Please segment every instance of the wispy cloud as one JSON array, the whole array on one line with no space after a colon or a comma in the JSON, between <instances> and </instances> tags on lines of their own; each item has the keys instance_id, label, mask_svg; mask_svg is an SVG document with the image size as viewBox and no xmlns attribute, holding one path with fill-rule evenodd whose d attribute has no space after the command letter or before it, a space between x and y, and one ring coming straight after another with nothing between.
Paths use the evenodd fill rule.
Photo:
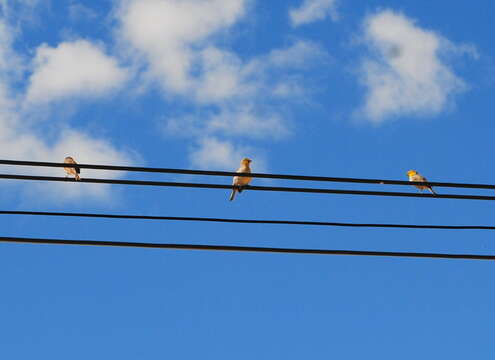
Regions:
<instances>
[{"instance_id":1,"label":"wispy cloud","mask_svg":"<svg viewBox=\"0 0 495 360\"><path fill-rule=\"evenodd\" d=\"M23 69L23 61L3 61L9 58L20 58L12 48L12 44L14 32L4 19L0 17L0 39L4 40L0 48L0 152L4 158L48 161L60 162L67 155L73 155L79 162L100 163L132 163L132 157L127 152L119 150L105 139L93 137L82 131L73 129L66 124L51 124L51 129L56 128L56 136L46 136L41 125L34 128L31 123L24 118L22 110L25 106L23 102L25 98L17 86L12 85L19 78L10 76ZM59 184L52 183L44 185L42 193L36 196L58 202L71 201L78 199L88 199L107 202L109 193L108 187L99 185L77 186L73 184ZM48 174L61 176L63 172L58 168L37 169L38 174ZM22 188L31 193L38 185L32 184L24 184ZM95 172L89 170L84 172L83 176L92 176ZM119 174L108 174L109 179Z\"/></svg>"},{"instance_id":2,"label":"wispy cloud","mask_svg":"<svg viewBox=\"0 0 495 360\"><path fill-rule=\"evenodd\" d=\"M313 66L316 61L328 60L329 57L326 51L321 48L317 43L305 40L298 40L288 47L282 48L277 48L272 50L265 56L261 56L258 62L260 60L268 66L278 68L307 68Z\"/></svg>"},{"instance_id":3,"label":"wispy cloud","mask_svg":"<svg viewBox=\"0 0 495 360\"><path fill-rule=\"evenodd\" d=\"M276 103L286 99L301 97L304 91L304 80L296 74L328 56L326 52L312 42L299 40L288 46L246 60L234 52L221 46L221 36L248 15L247 0L187 0L183 1L167 0L128 0L123 3L117 14L120 25L117 34L119 42L126 53L133 54L133 58L142 72L143 83L158 84L162 90L165 98L178 97L195 108L196 115L186 114L166 119L166 133L194 138L200 149L216 149L225 164L226 148L211 140L220 136L225 140L222 144L233 143L239 139L282 139L290 134L289 125L283 112L278 109ZM232 150L230 163L238 163L238 152ZM195 150L195 154L204 154L204 151ZM220 161L207 162L212 165Z\"/></svg>"},{"instance_id":4,"label":"wispy cloud","mask_svg":"<svg viewBox=\"0 0 495 360\"><path fill-rule=\"evenodd\" d=\"M402 115L419 116L435 115L445 109L455 94L467 89L465 82L454 73L442 56L447 53L468 52L473 53L473 47L458 46L433 31L421 28L414 21L402 14L389 10L384 10L367 18L364 25L364 38L370 50L370 54L363 59L361 67L361 79L367 90L365 103L361 111L369 120L375 123L380 123L388 119Z\"/></svg>"},{"instance_id":5,"label":"wispy cloud","mask_svg":"<svg viewBox=\"0 0 495 360\"><path fill-rule=\"evenodd\" d=\"M13 159L61 162L68 155L72 155L81 163L118 164L132 164L131 155L116 148L106 140L93 137L83 132L68 128L58 128L58 136L50 140L44 139L40 133L31 128L19 118L13 117L9 120L15 120L15 126L7 123L4 118L0 119L0 152L4 158ZM69 202L75 200L89 200L97 202L106 202L111 198L110 186L97 184L47 183L25 183L22 188L29 194L33 194L33 187L38 191L37 197L50 201L60 203ZM59 168L40 168L35 170L27 169L22 169L23 173L27 171L41 175L64 176L64 172ZM102 177L102 172L86 169L82 171L82 177ZM116 178L122 175L114 172L105 172L104 178Z\"/></svg>"},{"instance_id":6,"label":"wispy cloud","mask_svg":"<svg viewBox=\"0 0 495 360\"><path fill-rule=\"evenodd\" d=\"M184 137L195 137L207 135L221 135L230 137L264 139L279 139L287 136L291 133L287 125L287 121L277 113L271 113L267 110L262 110L253 104L245 104L241 106L237 105L233 107L227 105L221 107L215 111L210 112L206 111L198 115L188 115L171 118L166 120L163 128L166 134Z\"/></svg>"},{"instance_id":7,"label":"wispy cloud","mask_svg":"<svg viewBox=\"0 0 495 360\"><path fill-rule=\"evenodd\" d=\"M166 134L197 138L202 145L205 135L209 138L217 136L230 139L228 144L244 139L275 141L289 137L292 133L291 124L284 109L276 105L279 101L283 103L288 99L294 99L304 97L304 80L297 76L291 77L291 69L298 71L328 57L326 53L313 43L302 41L298 41L286 48L274 49L268 53L243 62L236 58L237 71L235 73L243 90L227 101L220 101L213 106L200 107L198 113L166 119L164 127ZM221 87L223 77L213 73L208 73L213 87L217 84ZM237 164L240 151L231 151L229 162ZM210 146L206 149L217 150L222 154L220 158L225 158L225 147L214 147ZM207 162L211 165L219 162ZM212 154L212 158L216 158L216 154Z\"/></svg>"},{"instance_id":8,"label":"wispy cloud","mask_svg":"<svg viewBox=\"0 0 495 360\"><path fill-rule=\"evenodd\" d=\"M50 5L51 0L0 0L0 14L4 20L8 19L13 26L18 30L25 24L32 24L38 22L38 18L36 13L39 9Z\"/></svg>"},{"instance_id":9,"label":"wispy cloud","mask_svg":"<svg viewBox=\"0 0 495 360\"><path fill-rule=\"evenodd\" d=\"M98 17L98 12L89 7L86 6L80 3L79 3L72 1L68 6L68 12L69 16L73 21L84 20L93 20Z\"/></svg>"},{"instance_id":10,"label":"wispy cloud","mask_svg":"<svg viewBox=\"0 0 495 360\"><path fill-rule=\"evenodd\" d=\"M116 2L115 45L78 38L53 45L43 44L34 49L32 59L14 52L13 38L21 33L13 31L6 21L0 21L0 150L6 158L58 161L71 154L78 162L130 164L135 157L113 145L109 140L92 136L83 130L73 128L63 120L50 124L37 122L35 127L25 118L35 112L40 117L40 106L60 101L70 104L80 98L95 100L124 89L124 85L142 90L159 89L163 95L164 102L178 100L186 110L174 117L164 119L166 134L185 137L189 146L189 160L193 166L232 169L238 166L240 158L248 156L255 160L254 166L258 172L266 168L263 150L264 144L286 138L292 134L289 101L301 101L305 96L304 74L313 66L327 60L328 54L319 46L311 41L295 40L290 44L253 57L243 57L224 44L229 32L249 15L249 0L124 0ZM79 199L103 199L110 193L104 186L74 186L59 183L43 193L60 201ZM39 1L26 3L16 0L18 6L34 9ZM12 14L13 4L0 0L0 6ZM69 5L69 13L85 13L86 9ZM60 169L42 169L45 174L60 174ZM85 170L82 177L93 176L93 171ZM107 177L120 176L114 172ZM44 132L49 125L50 131Z\"/></svg>"},{"instance_id":11,"label":"wispy cloud","mask_svg":"<svg viewBox=\"0 0 495 360\"><path fill-rule=\"evenodd\" d=\"M39 0L0 0L0 9L3 13L3 16L11 15L11 11L18 11L19 9L26 10L30 10L34 8L41 1Z\"/></svg>"},{"instance_id":12,"label":"wispy cloud","mask_svg":"<svg viewBox=\"0 0 495 360\"><path fill-rule=\"evenodd\" d=\"M264 157L257 150L247 146L240 145L231 141L210 136L204 136L198 138L192 147L189 157L192 165L200 169L206 169L211 168L230 171L238 167L240 160L245 157L250 157L253 161L253 170L257 172L262 172L266 169Z\"/></svg>"},{"instance_id":13,"label":"wispy cloud","mask_svg":"<svg viewBox=\"0 0 495 360\"><path fill-rule=\"evenodd\" d=\"M325 19L326 17L330 17L334 21L338 19L338 15L336 7L337 0L304 0L300 6L296 8L291 8L289 11L289 15L291 22L292 26L296 27L302 25Z\"/></svg>"}]
</instances>

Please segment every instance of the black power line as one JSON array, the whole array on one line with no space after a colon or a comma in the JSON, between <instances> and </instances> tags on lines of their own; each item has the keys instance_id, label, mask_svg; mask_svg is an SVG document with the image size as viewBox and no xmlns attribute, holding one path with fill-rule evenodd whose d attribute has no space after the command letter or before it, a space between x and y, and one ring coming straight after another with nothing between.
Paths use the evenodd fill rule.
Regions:
<instances>
[{"instance_id":1,"label":"black power line","mask_svg":"<svg viewBox=\"0 0 495 360\"><path fill-rule=\"evenodd\" d=\"M289 180L312 181L329 182L358 183L396 185L405 185L409 186L414 185L425 185L441 187L466 188L491 189L495 189L495 185L489 184L476 184L462 183L440 182L415 182L396 180L340 177L313 176L297 175L258 173L239 173L223 171L196 170L184 169L143 167L127 166L100 165L92 164L71 164L48 162L9 160L0 160L0 165L36 166L39 167L75 167L99 170L140 172L196 175L217 176L249 176L255 178L284 179Z\"/></svg>"},{"instance_id":2,"label":"black power line","mask_svg":"<svg viewBox=\"0 0 495 360\"><path fill-rule=\"evenodd\" d=\"M319 226L342 227L385 228L427 229L460 230L495 230L495 226L481 226L459 225L425 225L403 224L388 224L366 223L354 223L334 222L312 221L280 220L233 219L229 218L193 217L162 216L140 215L116 214L90 213L47 212L44 211L0 211L0 215L19 215L42 216L69 217L96 218L122 219L137 220L179 221L210 222L232 223L245 224L262 224L285 225Z\"/></svg>"},{"instance_id":3,"label":"black power line","mask_svg":"<svg viewBox=\"0 0 495 360\"><path fill-rule=\"evenodd\" d=\"M325 189L317 188L284 187L262 186L254 186L248 185L245 190L280 192L307 193L353 195L382 196L403 197L418 197L425 198L448 199L479 200L495 200L495 196L468 195L446 194L439 194L435 195L431 194L416 193L373 191L351 190ZM46 181L88 183L95 184L114 184L127 185L150 186L175 187L196 188L223 189L227 189L231 190L235 186L229 185L215 184L195 183L131 180L109 179L85 178L78 181L71 178L46 176L23 175L7 174L0 174L0 179Z\"/></svg>"},{"instance_id":4,"label":"black power line","mask_svg":"<svg viewBox=\"0 0 495 360\"><path fill-rule=\"evenodd\" d=\"M115 247L147 248L158 249L187 250L210 251L252 252L263 253L307 254L328 255L374 256L387 257L431 258L440 259L490 260L495 260L495 255L461 254L431 253L405 252L368 251L350 250L309 249L285 248L262 247L219 245L185 244L161 243L128 242L110 241L78 240L52 239L30 238L10 237L0 237L0 242L7 243L35 244L62 245L98 246Z\"/></svg>"}]
</instances>

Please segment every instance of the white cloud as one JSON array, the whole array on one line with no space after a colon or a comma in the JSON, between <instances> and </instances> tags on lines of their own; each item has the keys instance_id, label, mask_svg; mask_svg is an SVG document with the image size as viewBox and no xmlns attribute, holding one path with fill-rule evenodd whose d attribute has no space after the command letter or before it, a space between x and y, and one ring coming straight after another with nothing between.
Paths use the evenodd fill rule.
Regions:
<instances>
[{"instance_id":1,"label":"white cloud","mask_svg":"<svg viewBox=\"0 0 495 360\"><path fill-rule=\"evenodd\" d=\"M434 115L445 109L454 94L465 89L464 81L457 77L441 57L445 52L450 52L457 47L446 39L432 31L423 29L416 25L414 21L401 14L386 9L368 18L365 23L365 38L374 55L364 59L362 65L362 80L367 89L366 101L362 113L373 122L379 123L392 116L407 115Z\"/></svg>"},{"instance_id":2,"label":"white cloud","mask_svg":"<svg viewBox=\"0 0 495 360\"><path fill-rule=\"evenodd\" d=\"M10 118L16 122L15 126L10 122L2 117L0 121L0 151L3 157L9 159L62 162L66 155L72 155L79 163L112 164L132 164L130 155L118 150L107 141L91 137L83 132L70 129L61 129L55 141L47 141L37 132L31 129L18 118ZM91 184L54 183L28 183L22 184L29 194L35 193L38 198L42 197L56 202L65 202L82 199L96 201L107 201L111 193L108 185ZM17 168L17 172L28 172L42 175L59 176L65 176L64 170L57 168L21 169ZM95 177L116 178L122 175L115 172L105 172L86 169L82 169L81 173L82 177ZM13 167L3 171L14 171Z\"/></svg>"},{"instance_id":3,"label":"white cloud","mask_svg":"<svg viewBox=\"0 0 495 360\"><path fill-rule=\"evenodd\" d=\"M293 79L288 75L292 71L304 69L314 65L318 61L328 59L328 54L315 43L308 41L299 40L286 47L274 49L267 54L258 56L243 62L236 54L211 46L201 51L199 59L198 72L195 82L195 88L190 92L196 95L194 100L204 104L231 102L236 99L237 103L249 102L254 98L261 97L265 99L273 95L280 96L284 95L288 97L292 95L288 90L294 88ZM304 81L300 81L299 92L303 87ZM279 90L283 87L285 88L285 92ZM246 104L241 104L242 108Z\"/></svg>"},{"instance_id":4,"label":"white cloud","mask_svg":"<svg viewBox=\"0 0 495 360\"><path fill-rule=\"evenodd\" d=\"M259 112L252 104L248 104L232 109L226 108L221 111L210 118L206 126L206 130L212 133L222 133L223 135L238 136L245 136L253 138L281 138L289 135L289 131L287 127L286 123L282 117L276 113L264 112Z\"/></svg>"},{"instance_id":5,"label":"white cloud","mask_svg":"<svg viewBox=\"0 0 495 360\"><path fill-rule=\"evenodd\" d=\"M205 50L210 58L205 66L208 70L201 75L209 79L201 82L203 86L211 86L211 90L203 89L202 94L212 100L216 94L229 92L225 89L235 88L236 97L227 102L219 101L214 111L210 108L195 115L177 116L166 120L164 129L166 133L186 137L221 135L225 136L261 139L279 139L287 137L291 134L286 116L282 115L280 109L276 109L272 106L263 105L268 99L277 100L297 96L299 100L304 97L304 81L297 76L291 76L290 71L305 68L319 60L328 58L327 54L316 44L306 41L298 41L287 47L273 50L266 54L254 58L247 62L243 62L233 54L223 52L216 48L209 48ZM229 61L219 60L224 57L229 57ZM219 66L228 62L230 66Z\"/></svg>"},{"instance_id":6,"label":"white cloud","mask_svg":"<svg viewBox=\"0 0 495 360\"><path fill-rule=\"evenodd\" d=\"M93 97L105 95L122 85L128 77L127 71L119 66L116 60L105 54L100 47L86 40L77 40L72 42L63 42L54 48L47 45L42 45L37 49L33 64L33 72L29 80L30 84L27 93L27 100L34 103L49 102L62 98L78 96L85 97Z\"/></svg>"},{"instance_id":7,"label":"white cloud","mask_svg":"<svg viewBox=\"0 0 495 360\"><path fill-rule=\"evenodd\" d=\"M144 57L149 64L149 76L156 78L166 90L179 94L187 94L196 87L196 82L193 73L193 69L201 60L202 50L208 47L207 39L215 34L226 29L243 15L245 8L245 0L125 0L119 12L119 18L121 25L119 35Z\"/></svg>"},{"instance_id":8,"label":"white cloud","mask_svg":"<svg viewBox=\"0 0 495 360\"><path fill-rule=\"evenodd\" d=\"M116 34L122 51L129 55L141 72L142 83L158 84L166 99L177 97L196 107L196 115L179 115L166 120L165 133L194 138L201 146L194 149L192 159L200 157L204 149L214 147L218 150L213 153L223 154L227 149L236 151L227 144L237 143L238 139L281 139L291 134L286 118L281 112L286 112L286 104L277 108L279 102L295 96L299 99L304 98L304 81L296 73L315 63L315 59L327 57L326 52L312 42L299 40L288 46L245 60L230 49L223 48L220 43L231 29L247 15L248 0L125 0L117 13L119 25ZM208 164L226 164L220 155ZM218 136L230 139L219 143Z\"/></svg>"},{"instance_id":9,"label":"white cloud","mask_svg":"<svg viewBox=\"0 0 495 360\"><path fill-rule=\"evenodd\" d=\"M57 135L48 139L41 126L35 130L22 116L22 97L15 91L10 80L10 73L15 73L21 70L22 63L4 61L10 57L18 58L17 54L11 48L13 30L0 17L0 39L3 39L0 46L0 152L3 158L11 159L48 161L61 162L65 156L72 155L80 162L111 164L132 163L132 157L127 153L117 149L107 141L103 139L94 138L82 131L72 129L63 125L51 125L51 130L56 129ZM11 191L11 187L22 183L22 189L36 197L59 202L76 200L108 200L109 191L107 186L102 185L63 183L51 183L37 184L33 182L4 182L1 191ZM64 175L63 169L57 168L25 168L3 167L2 172L27 172L60 176ZM82 170L82 176L93 176L97 172L89 170ZM113 173L104 174L109 178L114 178L123 174Z\"/></svg>"},{"instance_id":10,"label":"white cloud","mask_svg":"<svg viewBox=\"0 0 495 360\"><path fill-rule=\"evenodd\" d=\"M317 44L313 42L304 40L299 40L286 48L274 49L265 57L261 58L263 62L267 62L271 67L286 68L305 68L313 64L317 60L324 60L328 59L328 54Z\"/></svg>"},{"instance_id":11,"label":"white cloud","mask_svg":"<svg viewBox=\"0 0 495 360\"><path fill-rule=\"evenodd\" d=\"M258 108L253 104L244 104L231 107L227 105L222 107L217 112L206 112L202 114L194 116L189 115L180 117L170 118L165 121L164 131L168 134L177 135L184 137L201 137L206 135L210 136L219 134L226 136L240 138L269 139L278 139L286 137L290 134L286 120L276 112L264 111Z\"/></svg>"},{"instance_id":12,"label":"white cloud","mask_svg":"<svg viewBox=\"0 0 495 360\"><path fill-rule=\"evenodd\" d=\"M139 53L148 81L159 82L166 94L181 95L193 102L204 104L213 104L251 96L261 93L265 94L267 82L262 78L268 69L280 67L299 67L305 63L323 55L324 51L315 44L307 41L297 41L287 48L274 50L267 55L243 62L235 53L221 48L215 44L219 34L226 31L246 14L246 0L127 0L117 13L120 27L117 33L121 44L130 47L126 52L134 54Z\"/></svg>"},{"instance_id":13,"label":"white cloud","mask_svg":"<svg viewBox=\"0 0 495 360\"><path fill-rule=\"evenodd\" d=\"M190 158L192 165L200 169L216 168L219 169L234 169L239 162L239 160L246 156L243 151L236 149L232 143L227 141L221 141L213 137L206 137L199 139L198 143L194 148L190 155Z\"/></svg>"},{"instance_id":14,"label":"white cloud","mask_svg":"<svg viewBox=\"0 0 495 360\"><path fill-rule=\"evenodd\" d=\"M0 96L0 152L3 158L11 159L61 162L65 156L70 155L75 157L78 162L83 163L118 164L131 164L133 160L128 153L118 150L106 140L94 138L83 132L61 126L56 128L58 135L49 140L44 138L42 131L35 130L22 118L19 104L9 96L6 84L2 82ZM31 193L34 189L38 189L36 196L45 198L59 202L70 201L76 199L96 200L100 201L108 200L109 190L107 185L50 183L39 184L31 183L24 183L24 189ZM39 174L57 176L65 176L63 170L59 168L28 168L19 170ZM82 177L94 176L97 174L101 176L101 172L83 169ZM105 178L115 178L122 175L115 172L105 172ZM2 171L13 171L14 168L7 167Z\"/></svg>"},{"instance_id":15,"label":"white cloud","mask_svg":"<svg viewBox=\"0 0 495 360\"><path fill-rule=\"evenodd\" d=\"M232 98L239 98L254 95L259 85L252 81L249 77L241 60L231 52L224 51L214 47L208 47L202 51L200 55L201 65L201 72L198 76L193 93L195 92L197 101L204 103L210 103L221 102L224 100Z\"/></svg>"},{"instance_id":16,"label":"white cloud","mask_svg":"<svg viewBox=\"0 0 495 360\"><path fill-rule=\"evenodd\" d=\"M19 75L23 69L23 62L20 56L12 50L12 46L14 39L14 30L4 21L0 20L0 78L4 81L13 76Z\"/></svg>"},{"instance_id":17,"label":"white cloud","mask_svg":"<svg viewBox=\"0 0 495 360\"><path fill-rule=\"evenodd\" d=\"M338 14L336 8L337 0L304 0L300 7L296 8L292 8L289 10L289 14L292 26L298 26L314 22L320 20L322 20L328 16L330 16L334 21L338 19Z\"/></svg>"},{"instance_id":18,"label":"white cloud","mask_svg":"<svg viewBox=\"0 0 495 360\"><path fill-rule=\"evenodd\" d=\"M238 168L241 158L248 157L253 160L252 170L255 172L260 172L265 171L265 161L263 157L259 155L257 151L252 148L236 145L232 142L225 140L221 140L215 137L206 136L198 139L197 143L193 148L190 154L190 160L192 165L200 169L211 169L209 168L231 171Z\"/></svg>"}]
</instances>

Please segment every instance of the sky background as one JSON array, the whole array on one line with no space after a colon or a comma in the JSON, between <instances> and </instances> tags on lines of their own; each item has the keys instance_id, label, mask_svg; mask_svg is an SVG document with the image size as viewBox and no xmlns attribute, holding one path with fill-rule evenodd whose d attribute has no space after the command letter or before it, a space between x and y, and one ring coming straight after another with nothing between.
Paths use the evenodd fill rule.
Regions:
<instances>
[{"instance_id":1,"label":"sky background","mask_svg":"<svg viewBox=\"0 0 495 360\"><path fill-rule=\"evenodd\" d=\"M68 154L81 163L224 170L235 171L242 156L253 158L252 170L262 172L407 180L406 171L414 168L432 181L494 183L492 98L495 88L495 58L493 38L494 1L285 0L100 0L76 1L0 0L0 158L60 162ZM492 263L471 261L171 251L1 244L0 255L0 358L10 359L283 359L415 359L419 358L492 359L495 289ZM229 203L229 191L217 190L10 182L3 180L0 195L2 210L29 210L355 222L470 225L493 225L493 203L479 201L253 192L246 191ZM369 250L495 254L495 246L490 232L330 228L21 217L1 215L2 236ZM97 177L229 183L232 179L90 171L83 168L82 177ZM356 186L254 179L252 184L282 186L318 186L348 189ZM63 176L63 170L2 167L1 172ZM411 187L362 185L359 189L417 191ZM486 191L438 188L438 193L481 193Z\"/></svg>"}]
</instances>

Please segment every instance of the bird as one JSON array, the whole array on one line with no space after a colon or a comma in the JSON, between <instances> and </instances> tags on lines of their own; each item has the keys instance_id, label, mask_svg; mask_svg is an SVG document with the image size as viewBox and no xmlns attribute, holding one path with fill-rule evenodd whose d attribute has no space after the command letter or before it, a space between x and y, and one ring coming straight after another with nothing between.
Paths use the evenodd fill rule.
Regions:
<instances>
[{"instance_id":1,"label":"bird","mask_svg":"<svg viewBox=\"0 0 495 360\"><path fill-rule=\"evenodd\" d=\"M410 170L407 172L408 178L409 176L409 181L416 182L427 182L427 179L416 171L414 170ZM435 191L433 190L431 186L429 186L413 185L421 191L428 189L433 195L437 195Z\"/></svg>"},{"instance_id":2,"label":"bird","mask_svg":"<svg viewBox=\"0 0 495 360\"><path fill-rule=\"evenodd\" d=\"M235 188L233 188L230 197L230 201L234 200L236 193L237 192L241 193L244 187L248 185L251 181L253 177L245 176L235 176L233 179L233 183L232 183ZM252 160L248 158L243 158L240 163L240 167L238 168L236 172L239 173L251 173L250 164Z\"/></svg>"},{"instance_id":3,"label":"bird","mask_svg":"<svg viewBox=\"0 0 495 360\"><path fill-rule=\"evenodd\" d=\"M70 175L74 175L75 179L75 180L79 181L81 179L80 176L80 167L78 166L74 166L76 167L64 167L64 169L66 173L66 177ZM64 160L64 163L69 164L77 164L75 160L70 156L66 156Z\"/></svg>"}]
</instances>

